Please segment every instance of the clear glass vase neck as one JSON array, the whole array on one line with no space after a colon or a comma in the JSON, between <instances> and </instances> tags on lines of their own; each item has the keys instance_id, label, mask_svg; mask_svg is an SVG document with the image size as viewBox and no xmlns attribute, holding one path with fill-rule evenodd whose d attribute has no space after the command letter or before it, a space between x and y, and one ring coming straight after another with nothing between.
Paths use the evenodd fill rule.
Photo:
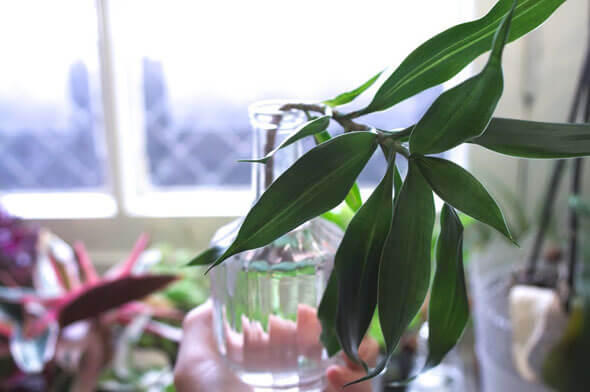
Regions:
<instances>
[{"instance_id":1,"label":"clear glass vase neck","mask_svg":"<svg viewBox=\"0 0 590 392\"><path fill-rule=\"evenodd\" d=\"M256 102L249 107L249 115L254 134L253 153L253 160L266 156L281 144L290 133L305 122L304 113L295 110L285 111L280 110L281 106L288 101L273 100ZM255 163L252 169L252 184L255 195L256 201L279 175L296 161L302 154L303 149L300 142L295 142L273 155L265 164Z\"/></svg>"}]
</instances>

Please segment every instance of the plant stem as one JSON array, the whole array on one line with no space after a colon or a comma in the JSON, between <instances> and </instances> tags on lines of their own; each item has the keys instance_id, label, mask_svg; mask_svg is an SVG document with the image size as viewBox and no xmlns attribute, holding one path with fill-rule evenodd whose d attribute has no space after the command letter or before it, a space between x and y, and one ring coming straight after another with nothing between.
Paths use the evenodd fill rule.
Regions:
<instances>
[{"instance_id":1,"label":"plant stem","mask_svg":"<svg viewBox=\"0 0 590 392\"><path fill-rule=\"evenodd\" d=\"M284 111L294 109L319 113L327 115L331 112L331 118L344 128L345 132L356 131L367 131L371 129L369 126L352 121L350 115L341 113L335 110L331 110L327 107L322 105L316 104L292 103L283 105L280 109Z\"/></svg>"},{"instance_id":2,"label":"plant stem","mask_svg":"<svg viewBox=\"0 0 590 392\"><path fill-rule=\"evenodd\" d=\"M543 209L539 228L536 234L532 251L529 257L525 273L527 278L531 279L534 276L547 229L549 225L555 201L561 180L566 161L562 159L555 162L552 173L543 204Z\"/></svg>"},{"instance_id":3,"label":"plant stem","mask_svg":"<svg viewBox=\"0 0 590 392\"><path fill-rule=\"evenodd\" d=\"M408 141L415 124L399 131L386 131L380 130L378 131L389 137L399 141L404 142Z\"/></svg>"},{"instance_id":4,"label":"plant stem","mask_svg":"<svg viewBox=\"0 0 590 392\"><path fill-rule=\"evenodd\" d=\"M570 234L569 243L567 278L567 287L569 288L567 304L569 304L571 298L575 291L574 278L577 270L578 252L578 237L579 225L577 213L574 208L570 206L569 211L569 230ZM583 158L576 158L574 163L571 192L572 196L576 197L580 194L582 168L583 162Z\"/></svg>"},{"instance_id":5,"label":"plant stem","mask_svg":"<svg viewBox=\"0 0 590 392\"><path fill-rule=\"evenodd\" d=\"M282 117L279 115L273 115L271 121L271 123L276 126L274 129L270 129L266 131L266 137L264 149L264 156L270 153L274 149L276 142L276 138ZM264 186L266 190L271 184L274 180L274 157L271 157L265 165L264 172Z\"/></svg>"},{"instance_id":6,"label":"plant stem","mask_svg":"<svg viewBox=\"0 0 590 392\"><path fill-rule=\"evenodd\" d=\"M568 257L568 266L566 279L568 290L566 303L566 307L569 308L571 299L575 293L575 275L577 271L578 255L578 247L579 225L577 213L573 205L569 205L569 225L570 237ZM581 83L585 88L585 108L583 114L583 121L587 123L590 118L590 31L589 29L588 44ZM580 193L583 165L583 158L576 158L574 162L574 167L572 173L571 193L573 197L578 197ZM580 106L581 94L578 97L578 106Z\"/></svg>"}]
</instances>

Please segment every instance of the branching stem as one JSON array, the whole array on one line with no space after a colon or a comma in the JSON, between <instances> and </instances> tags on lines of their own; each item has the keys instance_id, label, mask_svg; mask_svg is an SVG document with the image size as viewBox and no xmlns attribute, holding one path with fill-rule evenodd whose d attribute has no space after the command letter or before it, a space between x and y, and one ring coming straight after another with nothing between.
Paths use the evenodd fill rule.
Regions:
<instances>
[{"instance_id":1,"label":"branching stem","mask_svg":"<svg viewBox=\"0 0 590 392\"><path fill-rule=\"evenodd\" d=\"M332 109L326 106L318 104L294 103L290 103L283 105L280 109L284 111L293 109L318 113L331 116L334 121L335 121L344 128L345 132L356 131L367 131L371 129L369 126L355 122L349 114L345 114Z\"/></svg>"}]
</instances>

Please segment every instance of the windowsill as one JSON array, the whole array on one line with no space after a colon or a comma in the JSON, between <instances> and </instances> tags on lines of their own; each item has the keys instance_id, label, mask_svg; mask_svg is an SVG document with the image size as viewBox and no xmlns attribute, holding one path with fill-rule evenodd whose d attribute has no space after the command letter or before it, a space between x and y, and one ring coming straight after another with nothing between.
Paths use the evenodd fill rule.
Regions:
<instances>
[{"instance_id":1,"label":"windowsill","mask_svg":"<svg viewBox=\"0 0 590 392\"><path fill-rule=\"evenodd\" d=\"M18 193L7 193L0 196L0 204L11 214L26 219L77 219L100 218L107 218L115 216L118 210L115 200L111 195L105 193L95 192L60 192Z\"/></svg>"}]
</instances>

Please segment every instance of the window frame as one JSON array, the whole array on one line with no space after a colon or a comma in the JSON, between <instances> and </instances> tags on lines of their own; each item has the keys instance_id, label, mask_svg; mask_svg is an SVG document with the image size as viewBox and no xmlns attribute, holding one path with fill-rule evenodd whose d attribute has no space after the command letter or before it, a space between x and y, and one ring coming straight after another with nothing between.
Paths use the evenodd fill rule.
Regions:
<instances>
[{"instance_id":1,"label":"window frame","mask_svg":"<svg viewBox=\"0 0 590 392\"><path fill-rule=\"evenodd\" d=\"M0 201L10 211L24 218L42 220L42 225L48 227L67 240L84 239L92 253L98 254L99 263L112 263L114 258L124 255L116 249L127 249L131 244L130 237L134 237L142 231L149 231L157 238L170 239L176 245L202 248L219 225L245 213L252 202L253 192L249 189L203 187L193 190L156 190L149 183L147 159L143 151L145 136L143 129L143 120L136 110L129 110L132 105L142 102L141 89L130 88L137 80L133 81L119 43L112 39L117 35L110 10L111 0L96 0L98 28L98 41L104 137L107 160L105 164L107 183L104 191L41 192L37 193L11 192L0 195ZM459 0L466 20L472 18L475 8L475 0ZM461 164L467 163L467 149L461 146L452 153L453 159ZM470 67L447 84L455 84L472 73ZM371 189L362 189L364 199L369 196ZM129 232L121 238L114 238L124 230ZM100 230L107 227L117 227L117 230ZM186 232L194 233L187 237ZM81 207L71 208L75 204ZM75 197L77 203L71 202Z\"/></svg>"}]
</instances>

